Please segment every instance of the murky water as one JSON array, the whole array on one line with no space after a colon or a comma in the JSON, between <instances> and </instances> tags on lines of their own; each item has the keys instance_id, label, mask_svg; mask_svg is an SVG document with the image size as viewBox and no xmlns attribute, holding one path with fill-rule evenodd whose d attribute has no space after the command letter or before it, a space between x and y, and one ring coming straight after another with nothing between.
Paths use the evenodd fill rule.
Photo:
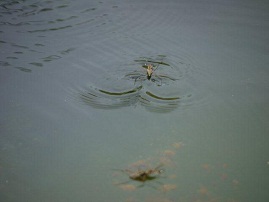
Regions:
<instances>
[{"instance_id":1,"label":"murky water","mask_svg":"<svg viewBox=\"0 0 269 202\"><path fill-rule=\"evenodd\" d=\"M269 69L268 46L269 40L269 3L261 1L139 1L80 1L60 0L52 1L38 0L2 0L0 4L0 80L1 103L0 180L0 201L45 201L118 201L159 201L192 202L197 201L240 202L267 202L269 198L269 125ZM151 76L146 75L151 64L153 72Z\"/></svg>"}]
</instances>

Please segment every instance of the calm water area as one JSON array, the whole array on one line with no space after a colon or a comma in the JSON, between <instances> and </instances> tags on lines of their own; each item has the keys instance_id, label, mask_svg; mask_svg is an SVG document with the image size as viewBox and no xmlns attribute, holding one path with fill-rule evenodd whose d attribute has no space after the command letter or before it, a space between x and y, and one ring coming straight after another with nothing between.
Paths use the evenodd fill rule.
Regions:
<instances>
[{"instance_id":1,"label":"calm water area","mask_svg":"<svg viewBox=\"0 0 269 202\"><path fill-rule=\"evenodd\" d=\"M165 0L96 0L0 0L0 198L1 202L191 202L269 202L269 9L269 2L261 0Z\"/></svg>"}]
</instances>

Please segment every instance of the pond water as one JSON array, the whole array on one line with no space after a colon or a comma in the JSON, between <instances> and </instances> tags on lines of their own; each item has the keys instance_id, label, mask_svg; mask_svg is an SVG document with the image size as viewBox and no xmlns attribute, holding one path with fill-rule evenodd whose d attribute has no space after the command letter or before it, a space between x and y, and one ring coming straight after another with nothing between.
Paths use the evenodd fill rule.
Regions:
<instances>
[{"instance_id":1,"label":"pond water","mask_svg":"<svg viewBox=\"0 0 269 202\"><path fill-rule=\"evenodd\" d=\"M105 1L37 0L1 0L0 5L0 83L1 102L0 114L0 201L47 202L85 201L174 202L216 201L221 202L267 202L269 198L269 91L269 4L265 1L243 1L237 0L217 1L167 0ZM152 66L153 73L149 78L147 73Z\"/></svg>"}]
</instances>

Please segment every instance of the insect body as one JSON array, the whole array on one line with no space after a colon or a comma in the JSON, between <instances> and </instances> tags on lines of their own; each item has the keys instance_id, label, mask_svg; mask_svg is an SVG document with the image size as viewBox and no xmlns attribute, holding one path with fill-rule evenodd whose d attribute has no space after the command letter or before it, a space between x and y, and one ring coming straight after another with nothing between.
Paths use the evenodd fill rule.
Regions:
<instances>
[{"instance_id":1,"label":"insect body","mask_svg":"<svg viewBox=\"0 0 269 202\"><path fill-rule=\"evenodd\" d=\"M146 69L147 73L147 79L150 80L154 70L153 71L153 67L150 63L149 65L145 65L147 66L147 71Z\"/></svg>"}]
</instances>

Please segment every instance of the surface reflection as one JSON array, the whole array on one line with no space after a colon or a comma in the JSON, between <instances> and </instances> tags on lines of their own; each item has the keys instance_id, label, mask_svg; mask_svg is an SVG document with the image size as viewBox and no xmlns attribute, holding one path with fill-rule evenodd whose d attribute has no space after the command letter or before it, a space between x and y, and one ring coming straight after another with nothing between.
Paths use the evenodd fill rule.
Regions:
<instances>
[{"instance_id":1,"label":"surface reflection","mask_svg":"<svg viewBox=\"0 0 269 202\"><path fill-rule=\"evenodd\" d=\"M179 148L172 146L168 150L162 151L158 157L143 159L141 159L130 164L124 169L115 169L114 175L114 185L118 187L124 191L133 191L139 188L149 187L161 193L176 190L177 185L173 183L177 177L175 174L171 173L175 166L174 162L174 158ZM180 141L179 144L184 145Z\"/></svg>"}]
</instances>

